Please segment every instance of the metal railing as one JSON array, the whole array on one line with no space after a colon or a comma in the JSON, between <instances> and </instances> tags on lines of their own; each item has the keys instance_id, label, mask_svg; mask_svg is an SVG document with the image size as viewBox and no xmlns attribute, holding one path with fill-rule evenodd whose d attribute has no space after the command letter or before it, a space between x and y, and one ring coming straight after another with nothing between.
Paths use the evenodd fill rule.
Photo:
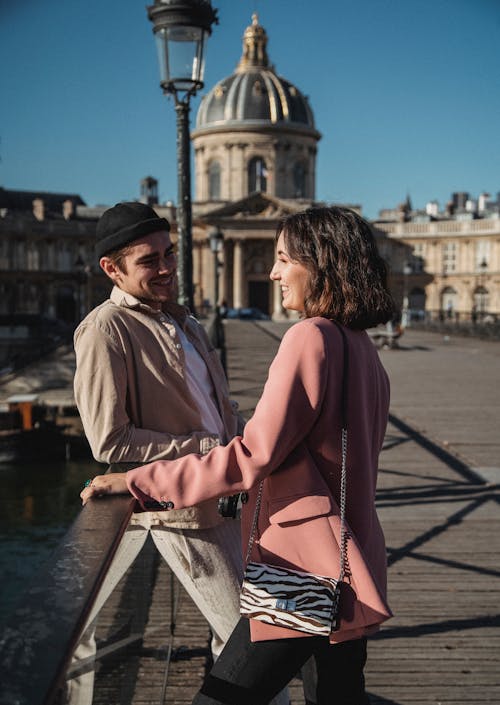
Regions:
<instances>
[{"instance_id":1,"label":"metal railing","mask_svg":"<svg viewBox=\"0 0 500 705\"><path fill-rule=\"evenodd\" d=\"M134 498L127 496L104 497L96 503L91 501L79 514L48 561L37 571L36 578L23 595L18 605L3 623L0 635L0 705L55 705L60 702L66 681L89 669L98 660L142 640L143 634L136 630L101 647L88 659L74 663L72 659L115 554L127 528L136 503ZM210 339L225 366L225 335L220 313L216 311L205 324ZM170 576L170 624L162 625L174 635L179 586L172 572ZM165 691L172 646L171 640L165 662L160 702L164 700ZM130 469L123 464L109 468L115 472Z\"/></svg>"},{"instance_id":2,"label":"metal railing","mask_svg":"<svg viewBox=\"0 0 500 705\"><path fill-rule=\"evenodd\" d=\"M0 660L1 676L0 705L51 705L63 681L73 653L124 532L128 525L135 503L133 497L117 496L106 498L106 512L96 503L90 502L74 522L51 557L38 572L36 579L26 592L21 602L4 624L0 640Z\"/></svg>"},{"instance_id":3,"label":"metal railing","mask_svg":"<svg viewBox=\"0 0 500 705\"><path fill-rule=\"evenodd\" d=\"M481 313L473 318L469 312L457 312L451 316L447 316L443 311L426 311L425 317L420 318L412 317L407 327L416 330L423 330L445 334L450 334L468 337L474 337L489 340L500 340L500 319L497 314Z\"/></svg>"}]
</instances>

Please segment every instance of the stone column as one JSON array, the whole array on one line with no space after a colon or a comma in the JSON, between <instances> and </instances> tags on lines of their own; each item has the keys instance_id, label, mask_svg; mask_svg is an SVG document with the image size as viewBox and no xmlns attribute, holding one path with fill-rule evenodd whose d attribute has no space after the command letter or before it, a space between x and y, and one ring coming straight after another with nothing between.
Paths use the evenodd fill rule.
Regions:
<instances>
[{"instance_id":1,"label":"stone column","mask_svg":"<svg viewBox=\"0 0 500 705\"><path fill-rule=\"evenodd\" d=\"M244 296L243 287L244 282L243 261L243 242L240 240L234 240L233 263L233 306L236 308L240 308L244 305L243 300Z\"/></svg>"},{"instance_id":2,"label":"stone column","mask_svg":"<svg viewBox=\"0 0 500 705\"><path fill-rule=\"evenodd\" d=\"M232 150L234 145L231 143L226 143L225 146L224 165L221 176L221 199L231 201L235 200L233 193L233 154Z\"/></svg>"},{"instance_id":3,"label":"stone column","mask_svg":"<svg viewBox=\"0 0 500 705\"><path fill-rule=\"evenodd\" d=\"M232 190L233 198L237 200L245 197L248 193L247 173L246 154L247 143L238 143L237 147L239 148L239 166L236 171L232 180Z\"/></svg>"},{"instance_id":4,"label":"stone column","mask_svg":"<svg viewBox=\"0 0 500 705\"><path fill-rule=\"evenodd\" d=\"M226 283L227 269L226 264L228 261L226 243L224 243L224 248L220 258L219 257L221 264L219 270L219 302L226 301L227 303L227 288Z\"/></svg>"},{"instance_id":5,"label":"stone column","mask_svg":"<svg viewBox=\"0 0 500 705\"><path fill-rule=\"evenodd\" d=\"M196 147L194 150L195 182L195 200L199 201L203 201L207 200L207 189L206 166L203 159L204 153L203 147Z\"/></svg>"}]
</instances>

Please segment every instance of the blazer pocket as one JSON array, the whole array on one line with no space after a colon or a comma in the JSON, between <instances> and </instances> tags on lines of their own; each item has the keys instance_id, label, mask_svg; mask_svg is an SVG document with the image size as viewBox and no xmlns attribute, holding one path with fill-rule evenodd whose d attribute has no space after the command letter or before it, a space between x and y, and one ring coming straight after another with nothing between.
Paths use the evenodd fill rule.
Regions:
<instances>
[{"instance_id":1,"label":"blazer pocket","mask_svg":"<svg viewBox=\"0 0 500 705\"><path fill-rule=\"evenodd\" d=\"M271 524L280 524L314 518L331 514L333 509L332 499L329 495L321 494L316 495L310 495L292 496L268 501L269 513L269 520Z\"/></svg>"}]
</instances>

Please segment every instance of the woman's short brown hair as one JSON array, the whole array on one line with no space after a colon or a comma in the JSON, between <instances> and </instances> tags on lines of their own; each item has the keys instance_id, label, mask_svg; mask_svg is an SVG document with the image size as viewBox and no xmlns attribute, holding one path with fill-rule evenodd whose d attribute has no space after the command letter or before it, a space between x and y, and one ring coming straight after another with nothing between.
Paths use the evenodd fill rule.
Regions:
<instances>
[{"instance_id":1,"label":"woman's short brown hair","mask_svg":"<svg viewBox=\"0 0 500 705\"><path fill-rule=\"evenodd\" d=\"M384 260L380 257L370 225L354 211L340 206L309 209L283 218L278 225L276 239L283 233L286 249L291 259L301 263L308 269L310 276L304 311L306 317L320 316L333 319L345 326L354 329L366 329L388 321L393 317L395 309L392 297L387 287L387 268Z\"/></svg>"}]
</instances>

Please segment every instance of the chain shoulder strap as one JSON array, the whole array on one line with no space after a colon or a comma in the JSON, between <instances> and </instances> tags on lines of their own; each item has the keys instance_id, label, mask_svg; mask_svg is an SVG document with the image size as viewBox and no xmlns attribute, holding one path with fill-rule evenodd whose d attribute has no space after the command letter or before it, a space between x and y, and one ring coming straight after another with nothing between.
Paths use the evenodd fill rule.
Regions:
<instances>
[{"instance_id":1,"label":"chain shoulder strap","mask_svg":"<svg viewBox=\"0 0 500 705\"><path fill-rule=\"evenodd\" d=\"M248 564L251 553L253 546L257 527L261 504L263 491L264 481L260 481L259 486L255 508L252 525L245 560L245 565Z\"/></svg>"},{"instance_id":2,"label":"chain shoulder strap","mask_svg":"<svg viewBox=\"0 0 500 705\"><path fill-rule=\"evenodd\" d=\"M343 581L346 576L350 579L351 572L348 560L347 546L349 538L347 529L345 516L346 512L347 480L348 421L347 416L348 394L349 356L347 337L342 326L334 321L332 321L337 327L342 336L343 346L343 355L344 361L342 378L341 397L342 433L341 434L341 476L340 499L340 517L341 521L340 532L340 565L339 584Z\"/></svg>"},{"instance_id":3,"label":"chain shoulder strap","mask_svg":"<svg viewBox=\"0 0 500 705\"><path fill-rule=\"evenodd\" d=\"M342 582L346 576L350 579L351 573L348 560L347 547L349 536L346 526L345 514L346 510L347 475L347 443L348 439L347 424L347 384L349 368L349 362L347 338L343 329L338 323L332 321L337 327L342 336L343 344L343 368L341 392L341 419L342 423L341 442L341 475L340 498L340 518L341 522L340 531L340 570L338 582ZM255 538L262 499L264 479L259 484L254 514L245 559L245 566L249 561Z\"/></svg>"}]
</instances>

